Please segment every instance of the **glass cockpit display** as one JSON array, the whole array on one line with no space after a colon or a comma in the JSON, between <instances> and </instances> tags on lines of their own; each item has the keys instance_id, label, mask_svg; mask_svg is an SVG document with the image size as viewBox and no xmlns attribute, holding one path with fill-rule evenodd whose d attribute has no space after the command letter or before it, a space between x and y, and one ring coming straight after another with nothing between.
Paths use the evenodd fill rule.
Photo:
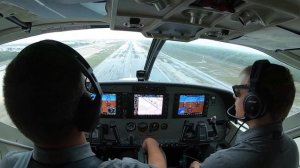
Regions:
<instances>
[{"instance_id":1,"label":"glass cockpit display","mask_svg":"<svg viewBox=\"0 0 300 168\"><path fill-rule=\"evenodd\" d=\"M116 94L103 94L102 96L101 113L103 115L112 115L112 116L116 115L116 106L117 108L116 100L116 96L117 98Z\"/></svg>"},{"instance_id":2,"label":"glass cockpit display","mask_svg":"<svg viewBox=\"0 0 300 168\"><path fill-rule=\"evenodd\" d=\"M177 113L178 116L193 115L202 115L204 110L205 99L205 95L180 95L179 98L179 105Z\"/></svg>"},{"instance_id":3,"label":"glass cockpit display","mask_svg":"<svg viewBox=\"0 0 300 168\"><path fill-rule=\"evenodd\" d=\"M163 95L159 95L141 94L134 94L134 115L137 116L158 116L163 114L163 99L164 99Z\"/></svg>"}]
</instances>

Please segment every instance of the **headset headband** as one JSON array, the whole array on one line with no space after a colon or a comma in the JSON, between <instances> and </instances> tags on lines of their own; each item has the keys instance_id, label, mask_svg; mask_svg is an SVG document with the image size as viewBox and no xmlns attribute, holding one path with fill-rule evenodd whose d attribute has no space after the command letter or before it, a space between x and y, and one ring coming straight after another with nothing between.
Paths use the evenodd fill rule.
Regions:
<instances>
[{"instance_id":1,"label":"headset headband","mask_svg":"<svg viewBox=\"0 0 300 168\"><path fill-rule=\"evenodd\" d=\"M89 79L92 86L96 95L95 99L93 99L99 102L97 102L98 104L101 100L102 91L96 78L93 73L93 70L85 59L75 50L69 46L63 43L57 41L51 40L42 40L44 41L39 41L41 42L53 45L57 49L61 51L61 53L67 53L65 52L69 53L65 55L73 55L73 57L75 57L74 61L78 63L77 64L84 76ZM65 49L63 49L59 47L63 47Z\"/></svg>"},{"instance_id":2,"label":"headset headband","mask_svg":"<svg viewBox=\"0 0 300 168\"><path fill-rule=\"evenodd\" d=\"M253 64L250 76L250 86L249 91L252 92L256 92L257 90L257 86L260 80L262 72L269 67L270 63L268 60L259 60L255 62L253 63L255 64Z\"/></svg>"},{"instance_id":3,"label":"headset headband","mask_svg":"<svg viewBox=\"0 0 300 168\"><path fill-rule=\"evenodd\" d=\"M77 62L78 63L82 73L89 79L92 86L96 95L95 100L100 100L101 98L102 91L100 87L96 78L93 73L93 70L84 58L78 53L77 53L75 57Z\"/></svg>"}]
</instances>

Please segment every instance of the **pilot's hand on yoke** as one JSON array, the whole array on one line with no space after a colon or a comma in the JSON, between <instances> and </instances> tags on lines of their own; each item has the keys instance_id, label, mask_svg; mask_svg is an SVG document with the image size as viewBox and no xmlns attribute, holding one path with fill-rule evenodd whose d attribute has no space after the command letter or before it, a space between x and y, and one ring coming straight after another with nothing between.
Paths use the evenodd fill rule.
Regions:
<instances>
[{"instance_id":1,"label":"pilot's hand on yoke","mask_svg":"<svg viewBox=\"0 0 300 168\"><path fill-rule=\"evenodd\" d=\"M158 143L154 138L149 137L145 139L142 146L144 150L148 151L148 149L155 148L159 148L159 144Z\"/></svg>"},{"instance_id":2,"label":"pilot's hand on yoke","mask_svg":"<svg viewBox=\"0 0 300 168\"><path fill-rule=\"evenodd\" d=\"M193 161L190 165L190 167L188 168L200 168L201 164L197 161Z\"/></svg>"},{"instance_id":3,"label":"pilot's hand on yoke","mask_svg":"<svg viewBox=\"0 0 300 168\"><path fill-rule=\"evenodd\" d=\"M160 149L159 144L154 138L151 138L149 137L145 139L142 146L145 151L147 151L148 155L148 164L154 165L158 168L165 168L167 167L166 158L162 150Z\"/></svg>"}]
</instances>

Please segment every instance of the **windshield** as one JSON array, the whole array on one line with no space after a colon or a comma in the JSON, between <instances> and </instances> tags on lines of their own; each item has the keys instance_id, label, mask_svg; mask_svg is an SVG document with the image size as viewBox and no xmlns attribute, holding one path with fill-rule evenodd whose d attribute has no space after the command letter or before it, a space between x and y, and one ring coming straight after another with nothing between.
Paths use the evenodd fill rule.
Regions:
<instances>
[{"instance_id":1,"label":"windshield","mask_svg":"<svg viewBox=\"0 0 300 168\"><path fill-rule=\"evenodd\" d=\"M189 43L179 42L166 42L158 56L154 64L150 77L151 81L175 83L184 83L201 85L226 89L231 91L231 85L239 83L239 72L246 66L251 65L255 60L266 58L275 63L282 63L258 51L245 47L207 40L197 40ZM68 31L67 32L51 33L15 41L7 44L0 45L0 84L2 87L6 66L23 48L32 43L46 39L51 39L63 42L69 45L79 52L89 63L94 69L94 73L99 82L132 80L136 81L136 71L144 69L146 58L151 44L151 40L142 36L141 33L113 31L106 29L92 30ZM300 111L300 83L299 70L289 67L296 81L297 93L293 108L290 115ZM7 114L5 108L1 88L0 93L0 122L14 126Z\"/></svg>"},{"instance_id":2,"label":"windshield","mask_svg":"<svg viewBox=\"0 0 300 168\"><path fill-rule=\"evenodd\" d=\"M184 83L201 85L226 89L232 91L231 86L240 83L239 75L242 70L249 65L252 65L254 61L261 59L267 59L272 63L280 64L288 68L294 77L296 89L296 95L293 106L289 114L290 116L299 112L300 112L300 71L281 62L268 55L265 54L259 51L248 47L209 40L200 39L188 43L169 41L165 43L154 64L150 79L155 81L175 83Z\"/></svg>"}]
</instances>

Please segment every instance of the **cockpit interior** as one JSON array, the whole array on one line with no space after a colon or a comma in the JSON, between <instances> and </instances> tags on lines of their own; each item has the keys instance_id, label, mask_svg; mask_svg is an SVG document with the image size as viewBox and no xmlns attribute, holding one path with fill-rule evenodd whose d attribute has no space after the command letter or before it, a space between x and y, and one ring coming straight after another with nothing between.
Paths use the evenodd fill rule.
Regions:
<instances>
[{"instance_id":1,"label":"cockpit interior","mask_svg":"<svg viewBox=\"0 0 300 168\"><path fill-rule=\"evenodd\" d=\"M184 167L190 163L193 158L204 159L213 151L230 145L224 140L229 133L229 120L225 112L233 103L232 93L223 90L193 85L184 85L150 82L152 83L138 83L122 82L120 83L100 83L103 90L101 112L101 118L97 127L92 133L87 133L86 136L95 152L103 159L114 158L121 158L128 155L139 160L144 160L144 156L141 149L141 145L145 137L151 136L157 139L165 154L169 157L168 166L175 166Z\"/></svg>"},{"instance_id":2,"label":"cockpit interior","mask_svg":"<svg viewBox=\"0 0 300 168\"><path fill-rule=\"evenodd\" d=\"M237 135L249 129L247 125L229 115L228 111L235 103L231 86L240 83L239 74L242 69L260 59L267 59L271 62L287 67L293 76L296 89L296 97L288 116L283 123L284 132L300 146L300 7L300 1L290 0L173 0L34 0L30 1L14 0L0 0L0 85L2 89L5 70L12 59L25 47L34 42L45 39L57 40L68 44L81 54L93 68L102 91L100 117L95 130L85 133L86 138L97 157L104 161L116 158L131 157L147 164L147 154L142 147L143 140L147 137L152 137L157 140L166 157L168 167L188 167L195 160L201 162L217 151L232 146ZM7 114L1 88L0 95L0 161L9 152L15 150L27 151L33 149L33 143L18 130ZM87 81L86 87L92 89Z\"/></svg>"}]
</instances>

